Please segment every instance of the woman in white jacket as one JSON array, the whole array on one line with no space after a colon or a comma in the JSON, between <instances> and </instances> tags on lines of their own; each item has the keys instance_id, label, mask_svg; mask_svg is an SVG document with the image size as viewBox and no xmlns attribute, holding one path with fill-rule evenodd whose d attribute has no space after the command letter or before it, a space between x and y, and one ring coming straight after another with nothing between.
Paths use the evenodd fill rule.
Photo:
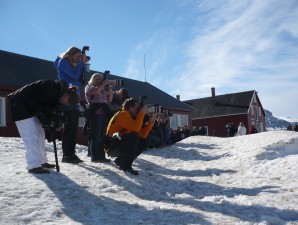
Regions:
<instances>
[{"instance_id":1,"label":"woman in white jacket","mask_svg":"<svg viewBox=\"0 0 298 225\"><path fill-rule=\"evenodd\" d=\"M247 131L246 127L244 126L243 122L240 122L239 127L238 125L237 135L235 136L239 136L246 135Z\"/></svg>"}]
</instances>

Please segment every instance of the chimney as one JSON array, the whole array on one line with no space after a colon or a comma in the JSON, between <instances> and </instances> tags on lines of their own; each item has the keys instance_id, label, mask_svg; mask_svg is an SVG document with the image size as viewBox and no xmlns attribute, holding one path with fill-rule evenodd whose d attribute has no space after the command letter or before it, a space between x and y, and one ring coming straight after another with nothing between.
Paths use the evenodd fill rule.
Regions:
<instances>
[{"instance_id":1,"label":"chimney","mask_svg":"<svg viewBox=\"0 0 298 225\"><path fill-rule=\"evenodd\" d=\"M176 99L180 101L180 95L176 95Z\"/></svg>"},{"instance_id":2,"label":"chimney","mask_svg":"<svg viewBox=\"0 0 298 225\"><path fill-rule=\"evenodd\" d=\"M212 98L215 102L215 87L212 87L211 90L212 96Z\"/></svg>"}]
</instances>

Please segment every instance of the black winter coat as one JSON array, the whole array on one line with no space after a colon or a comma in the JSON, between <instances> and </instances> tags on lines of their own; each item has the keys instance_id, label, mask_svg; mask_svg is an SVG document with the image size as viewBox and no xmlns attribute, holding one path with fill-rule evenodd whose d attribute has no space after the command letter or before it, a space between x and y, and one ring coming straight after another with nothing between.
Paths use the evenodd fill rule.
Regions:
<instances>
[{"instance_id":1,"label":"black winter coat","mask_svg":"<svg viewBox=\"0 0 298 225\"><path fill-rule=\"evenodd\" d=\"M45 113L52 110L58 106L60 97L61 97L66 89L66 84L62 81L40 80L29 84L23 87L8 95L10 97L11 111L12 118L14 121L23 120L37 115L41 113Z\"/></svg>"}]
</instances>

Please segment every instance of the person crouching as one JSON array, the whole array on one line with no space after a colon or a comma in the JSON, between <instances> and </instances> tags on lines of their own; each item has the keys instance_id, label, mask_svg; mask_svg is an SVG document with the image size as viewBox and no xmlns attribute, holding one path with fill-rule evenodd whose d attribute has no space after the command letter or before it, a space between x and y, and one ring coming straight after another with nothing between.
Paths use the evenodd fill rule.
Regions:
<instances>
[{"instance_id":1,"label":"person crouching","mask_svg":"<svg viewBox=\"0 0 298 225\"><path fill-rule=\"evenodd\" d=\"M107 134L110 138L114 139L113 143L109 148L105 147L105 150L108 155L112 157L117 157L114 162L119 166L119 170L123 170L124 172L128 172L134 175L139 175L138 171L134 170L132 167L133 162L142 152L146 147L146 139L148 135L154 124L156 113L146 123L143 127L143 121L145 116L147 112L147 106L140 108L139 102L133 98L129 98L124 101L123 105L122 110L118 112L113 116L109 122L107 129Z\"/></svg>"}]
</instances>

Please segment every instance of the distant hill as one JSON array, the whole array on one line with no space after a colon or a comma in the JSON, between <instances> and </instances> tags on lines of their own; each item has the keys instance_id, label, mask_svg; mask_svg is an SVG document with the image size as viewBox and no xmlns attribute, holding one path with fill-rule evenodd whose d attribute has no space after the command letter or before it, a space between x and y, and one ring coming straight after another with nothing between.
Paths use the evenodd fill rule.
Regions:
<instances>
[{"instance_id":1,"label":"distant hill","mask_svg":"<svg viewBox=\"0 0 298 225\"><path fill-rule=\"evenodd\" d=\"M294 128L295 121L296 122L298 122L298 120L293 119L284 117L282 118L280 118L274 117L272 113L268 110L264 109L266 116L266 129L269 130L279 130L286 129L289 123L291 123Z\"/></svg>"}]
</instances>

